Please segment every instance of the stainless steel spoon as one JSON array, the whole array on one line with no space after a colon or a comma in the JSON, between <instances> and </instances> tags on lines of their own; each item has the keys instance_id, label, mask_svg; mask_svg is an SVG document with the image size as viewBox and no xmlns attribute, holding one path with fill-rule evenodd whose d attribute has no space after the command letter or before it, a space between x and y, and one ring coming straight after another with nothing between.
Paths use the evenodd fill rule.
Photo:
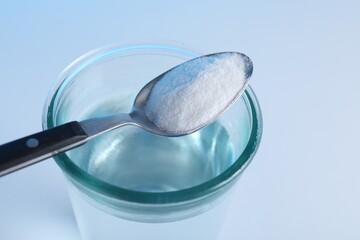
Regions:
<instances>
[{"instance_id":1,"label":"stainless steel spoon","mask_svg":"<svg viewBox=\"0 0 360 240\"><path fill-rule=\"evenodd\" d=\"M172 137L186 135L196 131L204 127L217 119L243 92L247 85L253 69L251 60L246 55L239 53L231 52L231 54L237 56L245 63L244 72L245 79L239 89L237 95L233 98L229 99L229 102L224 109L220 109L212 115L207 120L192 128L179 131L167 131L167 129L160 129L150 120L146 114L146 105L154 87L161 82L165 75L170 73L175 67L157 77L144 86L138 94L134 102L132 111L128 114L123 113L80 121L74 121L10 142L0 146L0 176L7 174L55 155L79 146L85 143L89 140L99 135L125 125L134 125L142 128L154 134ZM220 57L225 54L230 54L229 52L206 55L188 61L182 64L196 64L200 61L204 61L205 58L213 58Z\"/></svg>"}]
</instances>

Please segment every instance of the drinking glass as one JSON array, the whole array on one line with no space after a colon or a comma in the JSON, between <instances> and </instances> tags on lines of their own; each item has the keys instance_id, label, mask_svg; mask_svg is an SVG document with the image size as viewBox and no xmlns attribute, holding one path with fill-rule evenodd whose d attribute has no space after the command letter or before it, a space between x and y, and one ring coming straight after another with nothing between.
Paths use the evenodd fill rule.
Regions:
<instances>
[{"instance_id":1,"label":"drinking glass","mask_svg":"<svg viewBox=\"0 0 360 240\"><path fill-rule=\"evenodd\" d=\"M69 193L82 239L86 240L113 239L136 240L145 239L168 240L216 240L228 206L228 201L235 184L256 153L260 142L262 130L262 120L259 105L250 85L240 99L215 122L195 133L185 136L173 138L156 136L134 126L125 126L104 134L90 141L78 148L55 156L55 160L62 170L67 180ZM130 112L135 96L146 83L167 70L201 54L183 47L151 43L118 45L95 50L79 58L63 71L49 93L44 109L43 118L43 128L47 129L74 120L78 121L93 117Z\"/></svg>"}]
</instances>

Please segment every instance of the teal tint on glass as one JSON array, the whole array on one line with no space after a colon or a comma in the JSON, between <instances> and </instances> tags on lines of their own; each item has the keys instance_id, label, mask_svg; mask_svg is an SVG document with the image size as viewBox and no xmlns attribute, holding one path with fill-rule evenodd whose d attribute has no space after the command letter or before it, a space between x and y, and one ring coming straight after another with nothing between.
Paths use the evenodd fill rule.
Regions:
<instances>
[{"instance_id":1,"label":"teal tint on glass","mask_svg":"<svg viewBox=\"0 0 360 240\"><path fill-rule=\"evenodd\" d=\"M104 233L106 226L114 224L126 232L127 224L133 225L137 222L160 223L168 223L176 221L187 222L184 226L190 227L195 219L200 219L203 212L221 211L217 208L255 154L261 138L262 122L259 106L252 90L249 86L242 97L214 123L199 131L187 136L172 138L156 136L136 127L126 126L110 132L96 138L79 148L57 156L55 160L64 172L69 182L69 188L81 234L87 239L95 239L88 236ZM155 44L138 45L118 46L97 50L85 55L76 61L65 70L50 93L44 111L44 129L49 128L73 120L80 120L103 115L130 111L136 94L146 83L167 70L200 54L177 47ZM184 231L178 239L193 239L190 231ZM96 223L99 215L112 219L107 223ZM171 239L165 233L157 239ZM205 239L210 239L203 229L204 235L197 236ZM114 230L112 237L122 236ZM155 230L150 227L149 234ZM138 239L134 236L128 239Z\"/></svg>"}]
</instances>

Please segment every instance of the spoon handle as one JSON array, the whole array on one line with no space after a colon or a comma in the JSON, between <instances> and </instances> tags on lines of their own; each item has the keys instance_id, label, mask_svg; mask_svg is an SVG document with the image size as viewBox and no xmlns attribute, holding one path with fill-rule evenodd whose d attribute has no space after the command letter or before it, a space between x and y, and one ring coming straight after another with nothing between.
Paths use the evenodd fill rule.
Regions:
<instances>
[{"instance_id":1,"label":"spoon handle","mask_svg":"<svg viewBox=\"0 0 360 240\"><path fill-rule=\"evenodd\" d=\"M4 144L0 146L0 177L7 174L45 159L78 146L86 142L88 136L82 127L78 122L74 121L38 133Z\"/></svg>"}]
</instances>

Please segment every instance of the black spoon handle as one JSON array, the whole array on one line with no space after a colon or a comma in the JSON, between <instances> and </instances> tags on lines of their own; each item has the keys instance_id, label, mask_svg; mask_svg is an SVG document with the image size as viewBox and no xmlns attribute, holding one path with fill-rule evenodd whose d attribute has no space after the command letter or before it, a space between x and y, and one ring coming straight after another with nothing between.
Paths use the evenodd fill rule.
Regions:
<instances>
[{"instance_id":1,"label":"black spoon handle","mask_svg":"<svg viewBox=\"0 0 360 240\"><path fill-rule=\"evenodd\" d=\"M63 152L85 143L88 136L84 130L77 121L66 123L66 124L25 137L2 145L0 145L0 177L4 175L38 162L62 152Z\"/></svg>"}]
</instances>

